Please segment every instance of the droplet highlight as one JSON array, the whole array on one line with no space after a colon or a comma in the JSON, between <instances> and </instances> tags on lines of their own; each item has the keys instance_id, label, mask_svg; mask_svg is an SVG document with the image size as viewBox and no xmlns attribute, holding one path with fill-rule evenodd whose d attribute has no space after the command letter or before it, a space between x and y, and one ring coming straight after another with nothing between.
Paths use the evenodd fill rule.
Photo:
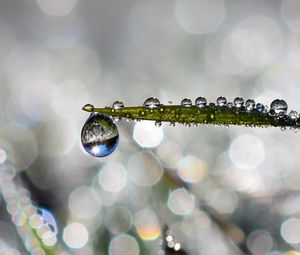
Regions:
<instances>
[{"instance_id":1,"label":"droplet highlight","mask_svg":"<svg viewBox=\"0 0 300 255\"><path fill-rule=\"evenodd\" d=\"M196 107L201 108L205 107L207 103L207 102L206 98L202 97L198 97L197 99L196 97L195 103Z\"/></svg>"},{"instance_id":2,"label":"droplet highlight","mask_svg":"<svg viewBox=\"0 0 300 255\"><path fill-rule=\"evenodd\" d=\"M188 108L192 107L192 101L190 99L186 98L184 98L181 102L181 106L184 107Z\"/></svg>"},{"instance_id":3,"label":"droplet highlight","mask_svg":"<svg viewBox=\"0 0 300 255\"><path fill-rule=\"evenodd\" d=\"M227 102L227 99L225 97L221 96L217 98L216 102L218 106L226 106Z\"/></svg>"},{"instance_id":4,"label":"droplet highlight","mask_svg":"<svg viewBox=\"0 0 300 255\"><path fill-rule=\"evenodd\" d=\"M118 130L112 119L108 116L104 114L100 113L92 113L87 120L84 125L81 132L81 141L84 149L91 155L97 157L103 157L107 156L113 152L116 148L118 144L119 140L119 135Z\"/></svg>"},{"instance_id":5,"label":"droplet highlight","mask_svg":"<svg viewBox=\"0 0 300 255\"><path fill-rule=\"evenodd\" d=\"M144 107L149 108L156 108L160 107L160 102L157 98L151 97L147 99L146 99L143 104Z\"/></svg>"}]
</instances>

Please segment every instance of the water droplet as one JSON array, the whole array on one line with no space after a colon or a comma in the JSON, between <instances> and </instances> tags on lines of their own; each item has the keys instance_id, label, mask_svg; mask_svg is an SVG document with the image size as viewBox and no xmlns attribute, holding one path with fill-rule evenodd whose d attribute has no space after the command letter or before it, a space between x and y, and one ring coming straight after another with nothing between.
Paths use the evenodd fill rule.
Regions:
<instances>
[{"instance_id":1,"label":"water droplet","mask_svg":"<svg viewBox=\"0 0 300 255\"><path fill-rule=\"evenodd\" d=\"M119 101L115 101L112 106L113 109L117 109L124 108L124 106L123 102Z\"/></svg>"},{"instance_id":2,"label":"water droplet","mask_svg":"<svg viewBox=\"0 0 300 255\"><path fill-rule=\"evenodd\" d=\"M294 120L298 118L298 114L297 111L292 110L289 114L289 117Z\"/></svg>"},{"instance_id":3,"label":"water droplet","mask_svg":"<svg viewBox=\"0 0 300 255\"><path fill-rule=\"evenodd\" d=\"M271 107L271 111L274 111L276 115L281 115L281 116L285 114L286 114L288 106L286 102L283 100L278 99L274 100L271 104L270 109Z\"/></svg>"},{"instance_id":4,"label":"water droplet","mask_svg":"<svg viewBox=\"0 0 300 255\"><path fill-rule=\"evenodd\" d=\"M162 122L160 121L155 121L155 125L156 127L160 127L162 124Z\"/></svg>"},{"instance_id":5,"label":"water droplet","mask_svg":"<svg viewBox=\"0 0 300 255\"><path fill-rule=\"evenodd\" d=\"M263 113L266 114L270 113L269 112L269 108L268 105L264 105Z\"/></svg>"},{"instance_id":6,"label":"water droplet","mask_svg":"<svg viewBox=\"0 0 300 255\"><path fill-rule=\"evenodd\" d=\"M248 99L247 101L246 99L245 106L247 110L248 111L252 111L254 109L255 105L255 101L252 99Z\"/></svg>"},{"instance_id":7,"label":"water droplet","mask_svg":"<svg viewBox=\"0 0 300 255\"><path fill-rule=\"evenodd\" d=\"M168 104L171 105L172 105L172 101L168 101Z\"/></svg>"},{"instance_id":8,"label":"water droplet","mask_svg":"<svg viewBox=\"0 0 300 255\"><path fill-rule=\"evenodd\" d=\"M84 125L82 129L81 136L81 141L84 148L87 152L93 156L98 157L103 157L108 155L112 153L116 149L119 139L119 134L116 126L113 122L111 118L104 114L98 113L92 113L87 120Z\"/></svg>"},{"instance_id":9,"label":"water droplet","mask_svg":"<svg viewBox=\"0 0 300 255\"><path fill-rule=\"evenodd\" d=\"M187 107L188 108L192 106L192 101L190 99L186 98L184 98L181 102L181 106L183 107Z\"/></svg>"},{"instance_id":10,"label":"water droplet","mask_svg":"<svg viewBox=\"0 0 300 255\"><path fill-rule=\"evenodd\" d=\"M85 104L87 105L83 106L82 110L90 112L93 112L94 110L94 106L91 104Z\"/></svg>"},{"instance_id":11,"label":"water droplet","mask_svg":"<svg viewBox=\"0 0 300 255\"><path fill-rule=\"evenodd\" d=\"M232 102L228 102L227 105L228 108L232 108L233 107L233 103Z\"/></svg>"},{"instance_id":12,"label":"water droplet","mask_svg":"<svg viewBox=\"0 0 300 255\"><path fill-rule=\"evenodd\" d=\"M280 129L281 131L285 131L286 129L286 127L285 126L281 126Z\"/></svg>"},{"instance_id":13,"label":"water droplet","mask_svg":"<svg viewBox=\"0 0 300 255\"><path fill-rule=\"evenodd\" d=\"M207 103L207 102L206 98L202 97L198 97L197 99L196 97L195 103L196 107L201 108L205 107Z\"/></svg>"},{"instance_id":14,"label":"water droplet","mask_svg":"<svg viewBox=\"0 0 300 255\"><path fill-rule=\"evenodd\" d=\"M175 122L170 122L170 126L172 127L175 127Z\"/></svg>"},{"instance_id":15,"label":"water droplet","mask_svg":"<svg viewBox=\"0 0 300 255\"><path fill-rule=\"evenodd\" d=\"M233 102L235 107L237 108L241 108L242 107L244 103L244 99L240 97L236 97L234 100L234 102Z\"/></svg>"},{"instance_id":16,"label":"water droplet","mask_svg":"<svg viewBox=\"0 0 300 255\"><path fill-rule=\"evenodd\" d=\"M256 107L257 112L258 112L262 113L264 109L264 107L261 103L257 103L255 109Z\"/></svg>"},{"instance_id":17,"label":"water droplet","mask_svg":"<svg viewBox=\"0 0 300 255\"><path fill-rule=\"evenodd\" d=\"M160 102L157 98L151 97L147 99L146 99L143 104L144 107L151 108L158 108L160 106Z\"/></svg>"},{"instance_id":18,"label":"water droplet","mask_svg":"<svg viewBox=\"0 0 300 255\"><path fill-rule=\"evenodd\" d=\"M227 99L225 97L221 96L219 97L218 97L216 102L218 106L225 106L227 103Z\"/></svg>"}]
</instances>

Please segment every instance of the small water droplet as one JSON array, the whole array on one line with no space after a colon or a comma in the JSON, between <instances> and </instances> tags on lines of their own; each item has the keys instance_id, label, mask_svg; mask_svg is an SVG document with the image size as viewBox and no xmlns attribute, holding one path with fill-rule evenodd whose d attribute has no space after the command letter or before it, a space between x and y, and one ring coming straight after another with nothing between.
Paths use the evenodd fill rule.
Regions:
<instances>
[{"instance_id":1,"label":"small water droplet","mask_svg":"<svg viewBox=\"0 0 300 255\"><path fill-rule=\"evenodd\" d=\"M233 103L232 102L228 102L227 105L228 108L232 108L233 107Z\"/></svg>"},{"instance_id":2,"label":"small water droplet","mask_svg":"<svg viewBox=\"0 0 300 255\"><path fill-rule=\"evenodd\" d=\"M226 106L227 102L227 99L225 97L221 96L219 97L218 97L216 102L218 106Z\"/></svg>"},{"instance_id":3,"label":"small water droplet","mask_svg":"<svg viewBox=\"0 0 300 255\"><path fill-rule=\"evenodd\" d=\"M297 119L298 117L298 115L297 111L292 110L289 114L289 117L293 120Z\"/></svg>"},{"instance_id":4,"label":"small water droplet","mask_svg":"<svg viewBox=\"0 0 300 255\"><path fill-rule=\"evenodd\" d=\"M259 103L257 103L255 107L257 111L257 112L262 113L264 109L264 108L263 104Z\"/></svg>"},{"instance_id":5,"label":"small water droplet","mask_svg":"<svg viewBox=\"0 0 300 255\"><path fill-rule=\"evenodd\" d=\"M244 103L244 99L241 97L236 97L233 102L235 107L237 108L241 108L242 107Z\"/></svg>"},{"instance_id":6,"label":"small water droplet","mask_svg":"<svg viewBox=\"0 0 300 255\"><path fill-rule=\"evenodd\" d=\"M255 105L255 101L252 99L248 99L247 101L246 99L245 106L247 110L248 111L252 111L254 109Z\"/></svg>"},{"instance_id":7,"label":"small water droplet","mask_svg":"<svg viewBox=\"0 0 300 255\"><path fill-rule=\"evenodd\" d=\"M183 107L187 107L188 108L192 106L192 101L190 99L186 98L184 98L181 102L181 106Z\"/></svg>"},{"instance_id":8,"label":"small water droplet","mask_svg":"<svg viewBox=\"0 0 300 255\"><path fill-rule=\"evenodd\" d=\"M171 105L172 105L172 101L168 101L168 104Z\"/></svg>"},{"instance_id":9,"label":"small water droplet","mask_svg":"<svg viewBox=\"0 0 300 255\"><path fill-rule=\"evenodd\" d=\"M264 105L264 108L262 112L265 114L268 114L269 112L269 106L268 105Z\"/></svg>"},{"instance_id":10,"label":"small water droplet","mask_svg":"<svg viewBox=\"0 0 300 255\"><path fill-rule=\"evenodd\" d=\"M116 126L113 122L111 118L104 114L98 113L92 113L85 123L82 129L81 136L81 140L84 150L93 156L98 157L103 157L108 155L112 153L116 149L119 139L119 134Z\"/></svg>"},{"instance_id":11,"label":"small water droplet","mask_svg":"<svg viewBox=\"0 0 300 255\"><path fill-rule=\"evenodd\" d=\"M283 100L277 99L272 102L270 108L272 109L269 111L274 111L276 115L283 116L285 114L286 114L288 106L286 102Z\"/></svg>"},{"instance_id":12,"label":"small water droplet","mask_svg":"<svg viewBox=\"0 0 300 255\"><path fill-rule=\"evenodd\" d=\"M117 109L124 108L124 106L123 102L119 101L115 101L112 106L113 109Z\"/></svg>"},{"instance_id":13,"label":"small water droplet","mask_svg":"<svg viewBox=\"0 0 300 255\"><path fill-rule=\"evenodd\" d=\"M155 121L155 125L156 127L160 127L162 124L162 122L160 121Z\"/></svg>"},{"instance_id":14,"label":"small water droplet","mask_svg":"<svg viewBox=\"0 0 300 255\"><path fill-rule=\"evenodd\" d=\"M160 102L157 98L151 97L147 99L146 99L143 104L144 107L149 108L158 108L160 106Z\"/></svg>"},{"instance_id":15,"label":"small water droplet","mask_svg":"<svg viewBox=\"0 0 300 255\"><path fill-rule=\"evenodd\" d=\"M175 122L170 122L170 126L172 127L175 127Z\"/></svg>"},{"instance_id":16,"label":"small water droplet","mask_svg":"<svg viewBox=\"0 0 300 255\"><path fill-rule=\"evenodd\" d=\"M201 108L205 107L207 103L207 102L206 98L202 97L198 97L197 99L196 97L195 103L196 107Z\"/></svg>"},{"instance_id":17,"label":"small water droplet","mask_svg":"<svg viewBox=\"0 0 300 255\"><path fill-rule=\"evenodd\" d=\"M93 112L94 110L94 106L91 104L85 104L87 105L83 106L82 110L90 112Z\"/></svg>"},{"instance_id":18,"label":"small water droplet","mask_svg":"<svg viewBox=\"0 0 300 255\"><path fill-rule=\"evenodd\" d=\"M280 129L281 131L285 131L286 129L286 127L285 126L281 126Z\"/></svg>"}]
</instances>

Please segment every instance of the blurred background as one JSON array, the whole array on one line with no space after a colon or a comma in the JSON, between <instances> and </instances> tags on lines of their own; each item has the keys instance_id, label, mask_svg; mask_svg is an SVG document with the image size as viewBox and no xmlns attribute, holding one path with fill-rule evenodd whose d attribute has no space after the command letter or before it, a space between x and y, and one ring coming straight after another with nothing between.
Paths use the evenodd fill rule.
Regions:
<instances>
[{"instance_id":1,"label":"blurred background","mask_svg":"<svg viewBox=\"0 0 300 255\"><path fill-rule=\"evenodd\" d=\"M115 255L162 254L160 246L164 223L168 225L174 239L187 254L224 255L246 254L261 255L300 255L300 162L296 162L300 152L299 135L294 131L271 128L217 127L212 126L184 127L178 125L171 127L167 122L159 128L152 122L117 122L121 140L115 152L106 158L95 158L85 153L80 142L81 129L88 115L80 109L86 102L101 107L110 105L116 100L122 100L126 106L141 105L147 97L155 96L164 104L179 104L184 97L194 99L201 95L214 102L221 94L231 101L237 96L251 98L268 105L276 98L287 100L290 109L300 110L300 0L150 0L1 0L0 5L0 187L0 254L48 254Z\"/></svg>"}]
</instances>

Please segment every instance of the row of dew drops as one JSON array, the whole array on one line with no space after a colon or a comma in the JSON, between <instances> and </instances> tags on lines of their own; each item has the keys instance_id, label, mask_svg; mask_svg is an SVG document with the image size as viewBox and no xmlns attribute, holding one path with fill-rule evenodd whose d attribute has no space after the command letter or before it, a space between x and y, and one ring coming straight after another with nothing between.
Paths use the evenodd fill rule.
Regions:
<instances>
[{"instance_id":1,"label":"row of dew drops","mask_svg":"<svg viewBox=\"0 0 300 255\"><path fill-rule=\"evenodd\" d=\"M288 105L284 100L276 99L271 103L270 110L268 106L260 103L256 104L253 99L248 99L244 104L244 99L241 97L237 97L231 102L227 102L226 97L221 96L217 98L216 103L210 103L209 106L214 106L227 107L231 108L234 107L241 110L245 110L251 112L256 112L260 113L269 114L273 116L276 116L280 118L286 116ZM147 108L158 108L162 106L162 105L158 99L154 97L150 97L144 101L143 106ZM207 106L207 102L206 98L202 97L198 97L195 101L195 106L198 108L203 108ZM184 98L181 102L182 107L188 108L193 107L192 100L188 98ZM112 106L113 109L119 109L124 108L123 102L119 101L115 101ZM297 111L292 111L288 114L290 118L295 119L299 117ZM171 102L168 103L172 104Z\"/></svg>"},{"instance_id":2,"label":"row of dew drops","mask_svg":"<svg viewBox=\"0 0 300 255\"><path fill-rule=\"evenodd\" d=\"M268 106L261 103L257 103L252 99L246 99L246 103L242 97L236 97L232 102L228 102L225 96L221 96L217 98L216 103L210 103L209 106L211 107L215 106L219 107L223 107L234 108L240 112L245 111L253 113L265 114L269 114L271 116L278 118L283 118L293 120L297 120L299 119L298 123L300 126L300 120L299 116L297 112L293 110L287 115L287 111L288 107L287 103L283 100L279 99L276 99L270 104L270 110ZM143 107L152 109L161 107L162 105L158 99L154 97L150 97L143 102ZM195 98L195 106L200 109L207 106L207 102L206 98L202 97ZM188 98L184 98L181 102L181 106L185 108L189 108L193 106L192 100ZM119 101L115 101L112 106L112 109L119 109L124 108L123 102ZM161 126L161 122L156 120L155 125L157 126ZM170 125L175 127L175 123L171 122ZM170 101L169 104L173 104Z\"/></svg>"},{"instance_id":3,"label":"row of dew drops","mask_svg":"<svg viewBox=\"0 0 300 255\"><path fill-rule=\"evenodd\" d=\"M85 123L82 129L81 136L81 141L84 149L93 156L98 157L103 157L112 153L116 148L119 141L119 134L114 119L102 113L94 112L94 105L88 104L82 108L91 112L92 112L90 116ZM245 101L242 97L236 97L232 102L228 102L225 96L221 96L217 98L216 103L207 104L207 100L203 97L199 97L195 99L195 107L200 109L208 106L211 107L222 107L235 108L239 112L250 112L256 114L267 114L276 118L283 118L286 120L295 122L295 127L300 127L300 118L298 113L293 110L287 114L288 105L283 99L276 99L271 103L270 108L266 105L260 103L256 103L252 98ZM144 100L143 107L152 109L161 107L162 105L158 99L154 97L151 97ZM181 107L188 108L193 106L192 100L188 98L184 98L181 102ZM124 108L123 102L119 101L115 101L111 108L115 110ZM156 120L155 125L157 126L161 126L161 122ZM171 122L170 125L174 126L176 122ZM285 130L285 126L280 129ZM170 101L169 104L173 104Z\"/></svg>"}]
</instances>

